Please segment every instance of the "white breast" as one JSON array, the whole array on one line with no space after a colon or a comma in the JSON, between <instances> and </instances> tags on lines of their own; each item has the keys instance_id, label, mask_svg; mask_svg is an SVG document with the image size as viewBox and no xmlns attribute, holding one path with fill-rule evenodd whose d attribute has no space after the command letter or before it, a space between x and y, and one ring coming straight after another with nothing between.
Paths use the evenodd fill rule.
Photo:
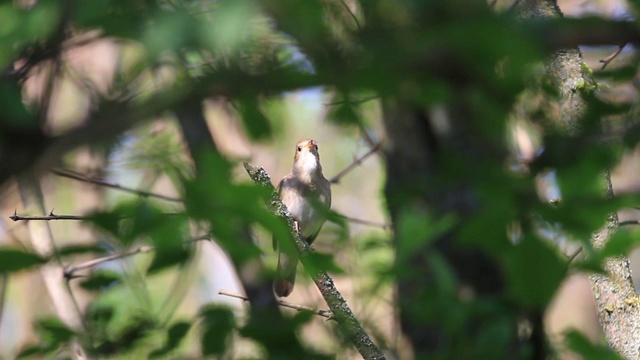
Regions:
<instances>
[{"instance_id":1,"label":"white breast","mask_svg":"<svg viewBox=\"0 0 640 360\"><path fill-rule=\"evenodd\" d=\"M283 202L287 207L294 219L298 221L302 235L307 238L315 234L323 224L326 219L323 209L318 209L318 206L329 205L326 195L314 193L315 195L310 194L310 190L303 184L291 178L282 180L280 194ZM306 193L307 197L303 196L303 193Z\"/></svg>"}]
</instances>

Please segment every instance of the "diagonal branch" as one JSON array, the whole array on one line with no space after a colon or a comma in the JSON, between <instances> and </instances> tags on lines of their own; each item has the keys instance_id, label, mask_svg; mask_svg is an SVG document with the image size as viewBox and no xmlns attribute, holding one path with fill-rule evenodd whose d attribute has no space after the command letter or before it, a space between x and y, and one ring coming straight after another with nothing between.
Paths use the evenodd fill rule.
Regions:
<instances>
[{"instance_id":1,"label":"diagonal branch","mask_svg":"<svg viewBox=\"0 0 640 360\"><path fill-rule=\"evenodd\" d=\"M333 314L341 329L349 340L357 349L364 359L386 359L386 355L373 343L369 336L364 330L344 299L334 285L332 278L326 272L319 270L309 270L317 268L312 266L308 266L310 257L315 253L297 231L294 221L286 207L282 202L274 188L271 182L270 177L262 167L254 167L245 162L244 166L251 179L259 186L271 191L272 197L268 205L275 214L280 217L286 219L300 255L300 260L310 274Z\"/></svg>"},{"instance_id":2,"label":"diagonal branch","mask_svg":"<svg viewBox=\"0 0 640 360\"><path fill-rule=\"evenodd\" d=\"M365 159L375 153L380 149L381 143L378 143L368 152L359 158L354 160L352 163L329 180L331 184L332 183L339 183L340 179L354 168L362 164Z\"/></svg>"},{"instance_id":3,"label":"diagonal branch","mask_svg":"<svg viewBox=\"0 0 640 360\"><path fill-rule=\"evenodd\" d=\"M300 312L309 312L319 316L324 317L328 319L332 319L331 315L331 311L329 310L316 309L301 305L295 304L281 300L277 300L278 305L289 308L294 309ZM227 290L219 290L218 294L240 299L244 301L249 301L249 298L245 296L226 291Z\"/></svg>"},{"instance_id":4,"label":"diagonal branch","mask_svg":"<svg viewBox=\"0 0 640 360\"><path fill-rule=\"evenodd\" d=\"M144 197L151 197L174 202L182 202L182 199L140 190L135 189L122 186L118 184L111 183L103 180L91 177L68 170L64 169L54 169L50 171L56 175L62 177L106 187L123 191L138 195Z\"/></svg>"},{"instance_id":5,"label":"diagonal branch","mask_svg":"<svg viewBox=\"0 0 640 360\"><path fill-rule=\"evenodd\" d=\"M78 277L75 273L78 271L88 269L96 266L105 262L111 261L137 254L150 252L155 250L155 246L146 245L144 246L140 246L121 253L116 253L102 257L97 258L90 260L71 266L65 266L63 274L64 278L68 280ZM193 242L203 240L209 240L211 235L202 235L185 241L183 242Z\"/></svg>"}]
</instances>

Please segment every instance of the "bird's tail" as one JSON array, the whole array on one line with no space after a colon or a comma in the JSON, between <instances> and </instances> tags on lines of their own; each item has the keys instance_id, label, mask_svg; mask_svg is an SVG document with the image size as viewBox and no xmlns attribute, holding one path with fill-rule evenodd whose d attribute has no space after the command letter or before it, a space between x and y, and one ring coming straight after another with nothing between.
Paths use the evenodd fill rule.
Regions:
<instances>
[{"instance_id":1,"label":"bird's tail","mask_svg":"<svg viewBox=\"0 0 640 360\"><path fill-rule=\"evenodd\" d=\"M298 259L294 256L288 255L281 250L278 259L278 265L275 279L273 285L274 292L279 297L286 297L291 294L294 286Z\"/></svg>"}]
</instances>

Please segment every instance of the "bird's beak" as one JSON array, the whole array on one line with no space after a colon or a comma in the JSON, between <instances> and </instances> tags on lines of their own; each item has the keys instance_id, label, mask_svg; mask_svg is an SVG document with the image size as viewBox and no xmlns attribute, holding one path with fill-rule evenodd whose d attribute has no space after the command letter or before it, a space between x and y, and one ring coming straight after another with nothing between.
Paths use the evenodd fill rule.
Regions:
<instances>
[{"instance_id":1,"label":"bird's beak","mask_svg":"<svg viewBox=\"0 0 640 360\"><path fill-rule=\"evenodd\" d=\"M307 147L310 149L314 149L317 145L317 143L313 140L312 140L307 143Z\"/></svg>"}]
</instances>

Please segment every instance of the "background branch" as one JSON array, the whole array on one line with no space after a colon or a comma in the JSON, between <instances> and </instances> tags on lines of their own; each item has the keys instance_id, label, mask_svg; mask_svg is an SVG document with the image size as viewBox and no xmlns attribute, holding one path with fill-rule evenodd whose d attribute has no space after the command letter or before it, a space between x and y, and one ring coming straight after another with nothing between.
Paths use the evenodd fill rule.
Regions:
<instances>
[{"instance_id":1,"label":"background branch","mask_svg":"<svg viewBox=\"0 0 640 360\"><path fill-rule=\"evenodd\" d=\"M316 315L327 318L327 319L331 319L331 310L326 310L314 309L306 306L294 304L281 300L277 300L277 302L280 306L289 308L304 312L310 312ZM245 301L249 301L248 297L238 294L233 293L225 290L219 290L218 294L235 298L240 299Z\"/></svg>"},{"instance_id":2,"label":"background branch","mask_svg":"<svg viewBox=\"0 0 640 360\"><path fill-rule=\"evenodd\" d=\"M375 153L380 149L380 143L377 143L370 151L363 155L359 158L355 159L352 163L329 180L332 183L338 183L342 177L352 170L356 167L362 164L365 159Z\"/></svg>"},{"instance_id":3,"label":"background branch","mask_svg":"<svg viewBox=\"0 0 640 360\"><path fill-rule=\"evenodd\" d=\"M125 187L118 184L111 183L100 179L94 178L65 169L54 169L50 171L55 175L97 185L115 189L127 192L138 195L144 197L151 197L174 202L182 202L181 198L172 197L136 189Z\"/></svg>"}]
</instances>

